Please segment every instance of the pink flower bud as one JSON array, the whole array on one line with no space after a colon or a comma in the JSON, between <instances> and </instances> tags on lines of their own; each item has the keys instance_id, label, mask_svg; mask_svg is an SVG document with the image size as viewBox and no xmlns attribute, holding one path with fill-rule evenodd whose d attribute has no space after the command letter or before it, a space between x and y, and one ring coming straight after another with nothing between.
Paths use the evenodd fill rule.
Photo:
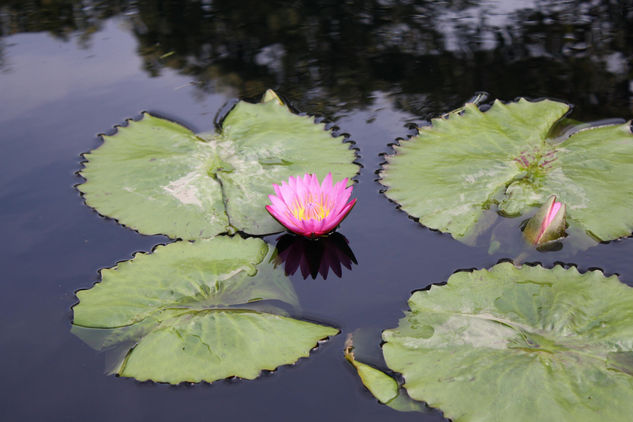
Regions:
<instances>
[{"instance_id":1,"label":"pink flower bud","mask_svg":"<svg viewBox=\"0 0 633 422\"><path fill-rule=\"evenodd\" d=\"M556 202L556 195L551 195L548 200L528 222L523 232L525 238L532 244L538 246L557 240L565 235L566 222L565 219L566 205L560 202Z\"/></svg>"}]
</instances>

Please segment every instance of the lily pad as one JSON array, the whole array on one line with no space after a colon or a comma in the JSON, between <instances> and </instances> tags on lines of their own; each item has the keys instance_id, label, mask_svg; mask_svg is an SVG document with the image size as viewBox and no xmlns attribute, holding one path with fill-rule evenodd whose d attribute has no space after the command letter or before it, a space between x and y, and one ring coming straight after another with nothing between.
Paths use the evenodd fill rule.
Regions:
<instances>
[{"instance_id":1,"label":"lily pad","mask_svg":"<svg viewBox=\"0 0 633 422\"><path fill-rule=\"evenodd\" d=\"M553 194L567 206L567 221L574 230L581 230L601 242L630 235L633 229L633 138L630 123L590 127L583 126L565 139L548 136L569 110L569 104L548 100L532 102L521 99L517 102L507 104L497 101L484 113L471 102L458 111L433 120L431 126L420 128L418 135L395 146L395 154L388 156L381 173L381 183L387 187L386 196L400 205L403 210L426 226L450 234L458 240L465 240L482 229L484 212L495 207L502 215L515 216L540 206Z\"/></svg>"},{"instance_id":2,"label":"lily pad","mask_svg":"<svg viewBox=\"0 0 633 422\"><path fill-rule=\"evenodd\" d=\"M290 281L268 262L274 249L259 239L230 238L221 236L210 240L201 240L195 243L179 242L157 247L152 254L139 253L131 260L101 271L102 281L90 289L78 292L79 304L74 307L73 332L98 350L124 346L112 372L123 376L170 383L211 381L233 376L249 379L256 378L262 370L273 370L281 365L294 363L301 357L306 357L319 340L338 333L337 329L287 317L275 304L281 301L296 306L297 300Z\"/></svg>"},{"instance_id":3,"label":"lily pad","mask_svg":"<svg viewBox=\"0 0 633 422\"><path fill-rule=\"evenodd\" d=\"M174 238L190 239L207 238L236 229L255 236L284 230L264 209L273 185L294 176L312 172L322 179L330 171L335 179L352 178L360 168L353 162L357 155L341 137L332 137L323 124L316 124L313 118L292 113L272 91L268 91L261 103L255 104L241 101L226 115L219 133L205 133L197 135L187 128L176 123L144 113L140 121L131 120L111 136L103 136L103 145L85 155L86 161L80 173L87 181L77 187L84 195L87 204L101 213L145 234L164 234Z\"/></svg>"},{"instance_id":4,"label":"lily pad","mask_svg":"<svg viewBox=\"0 0 633 422\"><path fill-rule=\"evenodd\" d=\"M397 396L399 387L397 381L378 369L357 360L354 354L353 338L349 336L346 342L344 354L346 359L356 370L363 383L367 388L380 402L384 404L389 402Z\"/></svg>"},{"instance_id":5,"label":"lily pad","mask_svg":"<svg viewBox=\"0 0 633 422\"><path fill-rule=\"evenodd\" d=\"M382 371L356 359L354 352L353 342L351 336L346 341L344 354L346 359L354 368L357 372L363 384L369 391L379 402L388 406L395 410L403 412L417 412L426 413L426 408L419 402L411 399L406 392L401 388L396 380Z\"/></svg>"},{"instance_id":6,"label":"lily pad","mask_svg":"<svg viewBox=\"0 0 633 422\"><path fill-rule=\"evenodd\" d=\"M456 421L564 421L577 422L603 420L628 422L633 410L633 289L619 282L616 276L606 277L599 270L580 274L575 268L528 266L516 267L509 263L501 263L488 270L454 273L445 286L434 286L429 290L414 292L409 301L410 310L396 328L383 331L383 354L389 368L403 374L407 391L411 397L443 410L446 417Z\"/></svg>"}]
</instances>

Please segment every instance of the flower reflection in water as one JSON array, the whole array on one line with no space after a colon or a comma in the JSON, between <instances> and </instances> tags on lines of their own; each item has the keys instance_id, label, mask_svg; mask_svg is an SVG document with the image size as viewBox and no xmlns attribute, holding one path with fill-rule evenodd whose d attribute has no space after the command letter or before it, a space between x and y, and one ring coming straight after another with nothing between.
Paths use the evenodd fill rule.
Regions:
<instances>
[{"instance_id":1,"label":"flower reflection in water","mask_svg":"<svg viewBox=\"0 0 633 422\"><path fill-rule=\"evenodd\" d=\"M340 278L342 274L342 265L351 271L352 264L358 264L353 252L349 246L347 240L342 234L335 232L329 236L315 239L308 239L304 237L290 234L281 235L277 240L276 253L273 258L275 266L285 264L285 275L293 275L299 268L304 279L311 275L314 280L319 273L325 280L330 270Z\"/></svg>"}]
</instances>

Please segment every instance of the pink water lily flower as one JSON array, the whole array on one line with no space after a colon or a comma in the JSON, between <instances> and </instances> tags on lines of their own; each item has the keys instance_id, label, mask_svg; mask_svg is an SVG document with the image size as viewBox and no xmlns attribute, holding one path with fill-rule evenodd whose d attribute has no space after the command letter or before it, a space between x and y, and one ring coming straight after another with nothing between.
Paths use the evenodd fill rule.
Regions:
<instances>
[{"instance_id":1,"label":"pink water lily flower","mask_svg":"<svg viewBox=\"0 0 633 422\"><path fill-rule=\"evenodd\" d=\"M347 177L333 185L331 172L328 174L320 185L317 176L312 174L306 174L302 177L290 177L287 183L283 182L279 185L273 184L276 195L268 195L272 205L267 205L266 209L275 219L289 230L303 236L313 238L329 234L345 218L355 204L357 199L347 202L353 190L351 186L346 188L348 181Z\"/></svg>"}]
</instances>

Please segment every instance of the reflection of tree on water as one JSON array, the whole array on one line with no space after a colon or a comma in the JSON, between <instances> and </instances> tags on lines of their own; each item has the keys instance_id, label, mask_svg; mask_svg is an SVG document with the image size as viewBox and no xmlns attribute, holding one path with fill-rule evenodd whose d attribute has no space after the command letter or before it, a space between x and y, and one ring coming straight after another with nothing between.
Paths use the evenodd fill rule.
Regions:
<instances>
[{"instance_id":1,"label":"reflection of tree on water","mask_svg":"<svg viewBox=\"0 0 633 422\"><path fill-rule=\"evenodd\" d=\"M420 115L434 115L453 108L480 89L505 98L521 95L561 97L576 104L583 117L623 116L631 105L629 89L633 51L633 0L560 2L535 0L507 10L497 10L505 3L490 0L434 1L296 1L291 4L277 1L231 0L200 1L158 0L119 1L104 5L97 1L0 1L3 16L9 14L9 24L2 23L2 34L19 31L47 30L63 38L71 31L89 32L98 29L99 21L127 9L146 70L155 76L166 66L193 77L201 90L229 89L235 96L248 97L259 95L268 87L277 88L293 101L300 101L305 109L329 114L336 110L363 107L371 104L375 91L388 92L398 108Z\"/></svg>"},{"instance_id":2,"label":"reflection of tree on water","mask_svg":"<svg viewBox=\"0 0 633 422\"><path fill-rule=\"evenodd\" d=\"M130 9L131 1L127 0L101 1L95 0L0 0L0 35L4 36L24 32L37 32L46 31L61 39L68 41L71 35L80 32L80 41L85 42L89 39L91 35L101 29L104 20Z\"/></svg>"},{"instance_id":3,"label":"reflection of tree on water","mask_svg":"<svg viewBox=\"0 0 633 422\"><path fill-rule=\"evenodd\" d=\"M342 274L342 266L350 270L357 261L345 237L336 231L328 236L315 239L308 239L301 236L286 234L278 238L276 246L276 253L272 259L276 266L284 264L285 275L293 275L299 268L304 279L311 275L314 280L319 273L325 280L330 270L340 278Z\"/></svg>"},{"instance_id":4,"label":"reflection of tree on water","mask_svg":"<svg viewBox=\"0 0 633 422\"><path fill-rule=\"evenodd\" d=\"M163 67L172 67L195 77L201 89L231 87L240 96L256 96L272 85L294 100L300 100L310 108L327 113L329 109L362 107L371 103L375 91L391 92L397 107L418 114L433 114L452 108L476 91L484 89L507 98L523 95L562 97L573 102L589 117L622 114L622 110L630 107L628 84L631 63L609 68L608 61L619 55L630 60L632 52L633 2L577 2L561 4L556 1L536 2L536 7L510 11L510 17L499 22L493 18L498 2L474 1L404 1L396 2L358 1L294 2L292 8L285 3L250 1L214 1L212 6L190 1L185 8L177 1L139 1L139 17L142 25L135 30L142 46L147 68L156 73ZM614 111L603 110L612 106Z\"/></svg>"}]
</instances>

